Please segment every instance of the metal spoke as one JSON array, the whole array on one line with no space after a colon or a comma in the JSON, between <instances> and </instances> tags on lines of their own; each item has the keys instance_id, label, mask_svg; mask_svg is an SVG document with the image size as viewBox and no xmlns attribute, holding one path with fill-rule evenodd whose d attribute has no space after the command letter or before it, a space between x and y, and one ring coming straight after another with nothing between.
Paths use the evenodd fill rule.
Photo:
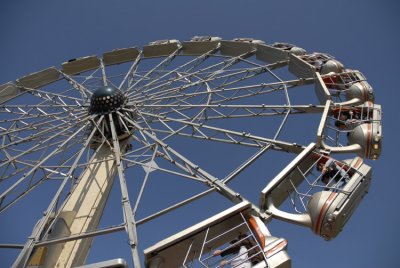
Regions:
<instances>
[{"instance_id":1,"label":"metal spoke","mask_svg":"<svg viewBox=\"0 0 400 268\"><path fill-rule=\"evenodd\" d=\"M266 83L252 84L238 87L226 88L226 84L224 84L212 89L212 92L225 92L241 90L249 90L259 88L265 88L276 89L281 88L280 86L286 85L289 87L299 86L301 85L308 84L314 81L313 77L306 79L300 79L284 81ZM179 92L186 88L180 87L176 87L169 90L172 92L161 91L160 94L167 95L166 97L174 98L183 97L183 95L168 95L168 93L172 93ZM187 85L189 87L201 84L202 81ZM246 73L246 70L242 71L232 74L232 75L236 75ZM161 96L156 96L153 100L158 100L164 97ZM227 78L231 75L227 75L221 78ZM137 104L139 101L135 98L133 98ZM260 68L258 67L253 70L259 70ZM209 82L213 80L208 81L203 82ZM205 92L199 92L200 94ZM191 93L186 94L184 95L188 95Z\"/></svg>"},{"instance_id":2,"label":"metal spoke","mask_svg":"<svg viewBox=\"0 0 400 268\"><path fill-rule=\"evenodd\" d=\"M31 236L25 244L23 249L20 253L13 266L14 267L19 267L22 263L24 267L35 245L43 233L47 233L51 228L55 222L55 221L47 227L46 232L45 229L51 215L51 213L55 208L59 200L61 195L69 181L73 180L73 174L77 167L78 162L80 161L83 154L87 149L93 137L96 132L96 129L93 129L87 139L83 146L80 150L74 162L70 168L62 183L59 187L57 191L45 212L43 216L39 222L36 226ZM104 116L101 116L97 123L100 123L104 118ZM55 216L58 217L58 214Z\"/></svg>"},{"instance_id":3,"label":"metal spoke","mask_svg":"<svg viewBox=\"0 0 400 268\"><path fill-rule=\"evenodd\" d=\"M210 174L195 164L172 148L154 135L149 132L136 123L128 119L125 120L129 121L139 130L143 131L143 133L156 142L167 154L171 154L193 170L201 177L206 180L209 185L214 188L220 193L224 196L231 201L235 203L239 203L246 200L237 193L231 189L220 180ZM264 213L256 206L252 205L253 209L260 215L262 215L267 218L268 216Z\"/></svg>"},{"instance_id":4,"label":"metal spoke","mask_svg":"<svg viewBox=\"0 0 400 268\"><path fill-rule=\"evenodd\" d=\"M211 70L215 68L220 67L225 69L231 66L240 61L241 58L252 54L254 52L248 52L233 58L227 60L207 67L199 70L192 73L189 73L178 78L180 79L177 80L185 79L189 79L195 76L197 76L209 70ZM149 89L140 92L140 94L145 95L146 95L151 91L155 91L153 90L159 89L159 91L163 91L164 88L169 86L170 82L168 81ZM216 75L220 69L218 69L215 71L208 75L210 76L208 80L204 79L202 79L206 82L207 82L211 81L216 78ZM191 83L185 86L188 87L194 86L198 84L198 82L197 82L193 83ZM139 96L137 95L130 95L128 96L136 98ZM215 75L210 75L213 74ZM184 89L183 87L182 90Z\"/></svg>"},{"instance_id":5,"label":"metal spoke","mask_svg":"<svg viewBox=\"0 0 400 268\"><path fill-rule=\"evenodd\" d=\"M35 96L47 101L53 102L56 104L62 105L66 105L63 99L67 99L78 105L82 105L81 101L83 101L81 99L70 96L55 93L43 90L44 89L38 89L25 87L21 87L19 88Z\"/></svg>"},{"instance_id":6,"label":"metal spoke","mask_svg":"<svg viewBox=\"0 0 400 268\"><path fill-rule=\"evenodd\" d=\"M275 139L270 139L258 136L253 135L249 133L241 132L234 131L216 127L206 125L187 121L186 120L176 119L169 117L164 117L153 114L142 113L160 120L164 120L180 123L194 127L197 129L205 129L220 133L229 137L235 137L239 138L233 142L239 144L243 141L248 141L256 144L259 146L261 146L257 143L261 142L263 144L273 144L275 149L283 150L290 152L298 153L302 151L304 147L299 145L277 140Z\"/></svg>"},{"instance_id":7,"label":"metal spoke","mask_svg":"<svg viewBox=\"0 0 400 268\"><path fill-rule=\"evenodd\" d=\"M43 119L34 121L34 123L26 123L22 120L27 120L32 119L29 117L20 117L16 119L10 119L5 121L8 122L22 123L25 126L16 128L15 124L11 125L8 129L2 128L3 132L0 132L0 136L9 135L18 132L20 132L33 129L38 130L42 128L47 130L49 129L45 127L47 126L55 126L52 124L60 121L66 123L65 119L67 119L71 117L71 115L67 115L63 117L58 117L58 113L57 115L52 114L48 114L46 115L42 115L32 116L32 118L34 118L38 119L43 117ZM82 118L87 115L85 114L87 113L83 113L79 114L76 114L76 116L80 116L78 118ZM67 125L71 125L73 123L67 123ZM56 118L54 119L48 120L50 119L48 118ZM73 118L73 120L76 120L76 118ZM18 138L17 136L14 137Z\"/></svg>"},{"instance_id":8,"label":"metal spoke","mask_svg":"<svg viewBox=\"0 0 400 268\"><path fill-rule=\"evenodd\" d=\"M77 90L81 93L82 97L83 100L87 100L92 94L89 90L70 76L61 71L59 71L62 76Z\"/></svg>"},{"instance_id":9,"label":"metal spoke","mask_svg":"<svg viewBox=\"0 0 400 268\"><path fill-rule=\"evenodd\" d=\"M204 62L208 58L219 50L219 46L216 47L216 48L209 51L191 60L184 64L183 64L176 68L157 78L152 80L152 81L144 86L139 88L138 90L146 92L146 94L150 91L158 88L159 87L152 88L148 90L142 90L146 88L147 88L151 85L158 83L164 78L169 76L174 73L178 75L177 77L162 82L163 84L162 88L166 88L165 87L170 85L175 82L184 79L189 79L184 75L179 75L178 71L189 66L191 67L183 71L185 74L190 72L193 69Z\"/></svg>"},{"instance_id":10,"label":"metal spoke","mask_svg":"<svg viewBox=\"0 0 400 268\"><path fill-rule=\"evenodd\" d=\"M181 47L179 47L179 48L167 57L152 69L149 71L142 77L131 86L127 89L130 90L136 86L146 78L150 78L148 77L156 71L161 70L162 70L167 67L176 56L177 56L181 49Z\"/></svg>"},{"instance_id":11,"label":"metal spoke","mask_svg":"<svg viewBox=\"0 0 400 268\"><path fill-rule=\"evenodd\" d=\"M108 86L107 76L106 74L105 67L104 63L102 59L100 59L100 65L102 77L102 82L105 87Z\"/></svg>"},{"instance_id":12,"label":"metal spoke","mask_svg":"<svg viewBox=\"0 0 400 268\"><path fill-rule=\"evenodd\" d=\"M59 147L55 149L49 154L36 164L31 170L26 173L20 178L11 186L0 195L0 202L2 203L7 195L21 183L26 179L34 172L45 162L54 155L60 152L60 149L65 145L79 133L84 129L85 129L88 124L89 123L85 123L81 128L76 131L76 133L71 136L62 143ZM49 140L54 138L58 136L60 134L56 134L48 139ZM21 155L26 153L23 153L15 157L13 157L13 160L17 158ZM37 145L32 148L39 146ZM3 163L1 166L5 165ZM6 163L9 162L8 160Z\"/></svg>"},{"instance_id":13,"label":"metal spoke","mask_svg":"<svg viewBox=\"0 0 400 268\"><path fill-rule=\"evenodd\" d=\"M206 78L202 78L197 81L181 86L170 88L164 90L162 88L154 93L149 94L146 92L139 92L137 96L131 96L137 103L144 99L148 99L157 100L165 96L170 96L171 93L183 92L187 89L189 89L196 86L200 86L204 84L212 82L218 79L223 79L227 80L232 77L236 77L239 75L245 75L241 78L239 78L228 83L226 82L223 83L216 88L220 88L228 86L247 79L251 78L264 72L267 70L266 67L253 67L255 68L241 70L236 72L220 75L218 76L219 73L217 71L212 74Z\"/></svg>"},{"instance_id":14,"label":"metal spoke","mask_svg":"<svg viewBox=\"0 0 400 268\"><path fill-rule=\"evenodd\" d=\"M5 211L27 195L37 187L44 182L50 180L52 175L56 173L62 177L68 176L67 175L63 173L53 169L49 169L43 166L36 168L36 170L40 170L44 173L43 177L37 179L36 182L33 182L33 177L32 179L27 188L27 189L22 192L13 199L3 206L0 205L0 212L1 214L4 210ZM35 166L31 164L30 164L25 167L29 168L35 168ZM68 159L61 163L67 163L67 162L72 159ZM71 156L71 158L77 157L76 156L76 155ZM60 167L55 168L59 170ZM68 149L70 148L66 148L64 149ZM48 172L47 174L45 173Z\"/></svg>"},{"instance_id":15,"label":"metal spoke","mask_svg":"<svg viewBox=\"0 0 400 268\"><path fill-rule=\"evenodd\" d=\"M111 114L109 114L110 126L112 135L113 143L113 151L118 171L118 175L120 183L122 199L122 203L126 229L129 238L132 255L132 259L134 266L140 268L141 264L137 246L137 238L136 223L134 217L132 213L132 208L130 203L129 196L125 176L123 163L121 161L121 151L120 142L118 139L114 124L113 118ZM124 144L122 148L126 148Z\"/></svg>"},{"instance_id":16,"label":"metal spoke","mask_svg":"<svg viewBox=\"0 0 400 268\"><path fill-rule=\"evenodd\" d=\"M139 205L142 195L151 171L149 166L148 170L147 170L140 190L134 207L132 211L133 215L135 215ZM154 161L158 148L158 146L155 146L153 155L152 156L150 161Z\"/></svg>"},{"instance_id":17,"label":"metal spoke","mask_svg":"<svg viewBox=\"0 0 400 268\"><path fill-rule=\"evenodd\" d=\"M139 55L136 58L129 70L126 74L124 78L118 87L119 90L121 90L123 85L125 84L127 80L129 81L128 83L128 87L126 88L130 88L131 84L130 86L131 81L133 78L134 74L135 74L141 60L143 51L140 51ZM130 77L131 77L129 80L128 79ZM126 91L128 91L127 89Z\"/></svg>"},{"instance_id":18,"label":"metal spoke","mask_svg":"<svg viewBox=\"0 0 400 268\"><path fill-rule=\"evenodd\" d=\"M180 119L187 119L184 114L183 114L178 111L185 111L191 109L206 109L213 112L216 115L212 116L208 115L207 118L201 118L204 119L227 118L240 117L263 116L279 115L305 113L321 113L325 107L324 106L306 105L295 105L291 106L285 105L242 105L208 104L158 104L154 105L150 104L148 105L142 104L144 105L138 105L137 108L148 108L152 109L163 108L167 108L171 109L171 112L159 113L161 118L164 115L168 113L174 113L181 117ZM143 111L141 114L152 117L153 115ZM176 110L175 108L180 108Z\"/></svg>"},{"instance_id":19,"label":"metal spoke","mask_svg":"<svg viewBox=\"0 0 400 268\"><path fill-rule=\"evenodd\" d=\"M255 161L261 156L268 150L273 146L271 144L264 147L263 147L247 160L244 162L228 175L221 181L226 184L232 180L238 175Z\"/></svg>"},{"instance_id":20,"label":"metal spoke","mask_svg":"<svg viewBox=\"0 0 400 268\"><path fill-rule=\"evenodd\" d=\"M7 148L13 145L15 145L28 141L30 141L35 138L39 138L42 137L43 134L47 134L52 132L53 130L57 130L61 129L62 131L59 133L51 137L55 137L77 126L72 124L67 128L65 128L65 124L63 121L62 123L55 125L51 127L38 132L27 137L14 142L7 143L6 145L0 146L0 150ZM37 145L38 147L41 143L45 143L43 142L42 142ZM87 118L87 115L81 115L84 116ZM34 147L32 147L32 149L36 148L36 146ZM0 166L1 168L1 164Z\"/></svg>"}]
</instances>

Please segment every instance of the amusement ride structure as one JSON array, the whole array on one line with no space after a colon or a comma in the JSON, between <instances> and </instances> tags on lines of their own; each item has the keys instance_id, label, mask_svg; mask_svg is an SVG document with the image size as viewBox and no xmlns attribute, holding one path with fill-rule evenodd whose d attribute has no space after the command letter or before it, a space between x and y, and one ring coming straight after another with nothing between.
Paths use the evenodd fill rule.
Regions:
<instances>
[{"instance_id":1,"label":"amusement ride structure","mask_svg":"<svg viewBox=\"0 0 400 268\"><path fill-rule=\"evenodd\" d=\"M329 54L310 52L289 43L268 43L248 38L226 40L216 37L194 37L189 41L167 40L155 41L141 48L133 47L113 50L98 56L81 57L62 63L61 68L51 67L0 85L0 226L12 232L12 221L21 220L9 217L23 213L47 200L40 214L32 215L33 222L25 241L0 241L0 250L20 250L12 267L128 267L128 262L135 267L163 268L184 267L259 267L282 268L291 267L287 239L271 235L267 225L272 220L281 220L309 228L318 236L330 241L338 235L367 192L371 181L371 168L363 160L379 158L382 145L381 106L375 103L373 89L360 71L348 68ZM130 257L86 263L94 238L125 232ZM193 206L174 220L186 227L172 234L167 232L145 248L140 248L147 235L141 235L140 228L188 206ZM116 200L111 194L113 186L119 195L119 218L114 225L100 226L107 204ZM216 195L231 205L199 221L193 222L191 214L209 210L206 206L194 206L198 201L211 207Z\"/></svg>"}]
</instances>

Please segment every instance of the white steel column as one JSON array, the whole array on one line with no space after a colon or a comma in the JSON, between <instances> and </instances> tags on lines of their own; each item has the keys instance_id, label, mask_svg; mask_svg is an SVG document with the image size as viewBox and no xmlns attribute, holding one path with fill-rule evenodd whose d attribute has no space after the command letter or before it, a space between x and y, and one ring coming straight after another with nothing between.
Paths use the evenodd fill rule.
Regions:
<instances>
[{"instance_id":1,"label":"white steel column","mask_svg":"<svg viewBox=\"0 0 400 268\"><path fill-rule=\"evenodd\" d=\"M107 145L103 145L96 153L92 160L92 164L89 164L87 168L83 173L78 183L63 208L62 212L67 212L72 211L76 213L74 219L69 227L71 235L93 230L97 228L99 222L111 189L113 184L117 169L115 160L111 148ZM65 243L63 249L58 258L54 259L55 266L48 267L71 267L81 265L85 263L93 238L86 238ZM55 258L52 256L47 256L51 259ZM126 148L123 144L122 148Z\"/></svg>"}]
</instances>

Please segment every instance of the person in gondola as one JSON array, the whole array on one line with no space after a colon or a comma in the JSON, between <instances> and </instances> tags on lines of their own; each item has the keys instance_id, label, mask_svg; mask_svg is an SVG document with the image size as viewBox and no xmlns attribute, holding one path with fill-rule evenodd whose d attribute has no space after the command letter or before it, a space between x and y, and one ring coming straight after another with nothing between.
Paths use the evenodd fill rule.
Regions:
<instances>
[{"instance_id":1,"label":"person in gondola","mask_svg":"<svg viewBox=\"0 0 400 268\"><path fill-rule=\"evenodd\" d=\"M321 180L324 184L328 186L332 186L333 181L334 182L335 186L341 188L343 188L350 179L350 177L347 171L344 166L339 166L333 158L329 157L324 164L322 161L317 164L317 168L322 174Z\"/></svg>"},{"instance_id":2,"label":"person in gondola","mask_svg":"<svg viewBox=\"0 0 400 268\"><path fill-rule=\"evenodd\" d=\"M335 126L340 130L351 130L358 126L358 125L362 123L361 118L360 120L360 115L352 110L343 110L345 111L341 111L336 121L335 122Z\"/></svg>"},{"instance_id":3,"label":"person in gondola","mask_svg":"<svg viewBox=\"0 0 400 268\"><path fill-rule=\"evenodd\" d=\"M263 255L259 247L256 246L256 243L252 237L247 237L247 235L241 234L235 239L230 242L230 246L223 250L217 250L213 252L213 255L216 256L220 255L221 257L225 257L234 254L237 255L229 260L221 260L219 267L223 267L229 264L231 267L240 268L249 268L263 260Z\"/></svg>"}]
</instances>

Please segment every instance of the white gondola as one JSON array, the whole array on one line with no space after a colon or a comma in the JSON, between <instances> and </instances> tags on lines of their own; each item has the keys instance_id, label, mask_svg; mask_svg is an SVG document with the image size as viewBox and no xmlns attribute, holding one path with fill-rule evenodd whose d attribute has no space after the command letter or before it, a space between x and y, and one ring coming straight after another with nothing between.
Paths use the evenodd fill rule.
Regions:
<instances>
[{"instance_id":1,"label":"white gondola","mask_svg":"<svg viewBox=\"0 0 400 268\"><path fill-rule=\"evenodd\" d=\"M173 39L169 40L161 40L150 42L149 45L143 47L143 54L145 58L153 58L157 57L168 56L174 53L177 53L181 46L181 45L180 41Z\"/></svg>"},{"instance_id":2,"label":"white gondola","mask_svg":"<svg viewBox=\"0 0 400 268\"><path fill-rule=\"evenodd\" d=\"M198 56L202 55L206 53L211 53L211 54L216 52L220 45L220 41L223 40L219 37L205 36L194 36L190 41L182 42L182 53L183 55L192 56Z\"/></svg>"},{"instance_id":3,"label":"white gondola","mask_svg":"<svg viewBox=\"0 0 400 268\"><path fill-rule=\"evenodd\" d=\"M348 102L354 105L361 104L367 101L374 102L374 96L373 89L367 81L365 77L361 72L353 70L347 70L342 73L329 73L322 76L323 82L329 90L331 94L335 99L335 102L338 103Z\"/></svg>"},{"instance_id":4,"label":"white gondola","mask_svg":"<svg viewBox=\"0 0 400 268\"><path fill-rule=\"evenodd\" d=\"M259 44L256 56L259 60L269 63L281 61L285 61L289 60L289 56L290 54L299 55L303 55L307 53L304 49L288 43L276 43L269 45L263 44Z\"/></svg>"},{"instance_id":5,"label":"white gondola","mask_svg":"<svg viewBox=\"0 0 400 268\"><path fill-rule=\"evenodd\" d=\"M300 78L307 78L314 77L315 73L317 72L321 74L327 74L332 72L337 73L341 73L344 69L343 64L338 61L331 56L327 54L323 53L311 53L313 54L299 55L299 56L292 54L291 55L289 63L289 71L295 75Z\"/></svg>"},{"instance_id":6,"label":"white gondola","mask_svg":"<svg viewBox=\"0 0 400 268\"><path fill-rule=\"evenodd\" d=\"M140 51L136 48L132 47L130 48L116 49L109 52L107 52L103 53L103 61L106 66L110 65L119 64L127 62L133 61L140 55Z\"/></svg>"},{"instance_id":7,"label":"white gondola","mask_svg":"<svg viewBox=\"0 0 400 268\"><path fill-rule=\"evenodd\" d=\"M0 86L0 104L12 99L16 97L21 93L24 91L22 90L17 87L11 82L8 83L1 85Z\"/></svg>"},{"instance_id":8,"label":"white gondola","mask_svg":"<svg viewBox=\"0 0 400 268\"><path fill-rule=\"evenodd\" d=\"M267 267L272 268L289 268L291 265L291 261L286 251L287 245L287 240L280 238L272 237L264 224L260 219L251 214L251 204L247 202L242 202L212 217L159 242L144 250L145 260L145 266L149 268L190 267L219 267L221 260L233 261L236 256L224 257L214 253L218 250L223 252L237 246L245 240L252 242L252 247L247 249L246 253L242 254L247 256L243 261L253 262L256 258L260 261L252 266L259 268Z\"/></svg>"},{"instance_id":9,"label":"white gondola","mask_svg":"<svg viewBox=\"0 0 400 268\"><path fill-rule=\"evenodd\" d=\"M47 85L56 81L60 78L58 70L54 67L51 67L44 70L39 71L26 76L22 77L16 81L17 86L20 87L27 89L34 89Z\"/></svg>"},{"instance_id":10,"label":"white gondola","mask_svg":"<svg viewBox=\"0 0 400 268\"><path fill-rule=\"evenodd\" d=\"M87 57L83 57L69 60L69 61L62 63L62 67L61 71L66 74L69 75L77 75L83 72L94 70L100 67L100 59L99 59L95 56L85 56Z\"/></svg>"},{"instance_id":11,"label":"white gondola","mask_svg":"<svg viewBox=\"0 0 400 268\"><path fill-rule=\"evenodd\" d=\"M246 58L251 56L256 53L258 45L264 44L264 42L260 40L256 40L249 38L237 38L231 41L225 40L221 40L221 48L220 52L222 55L235 57L240 56L244 58Z\"/></svg>"},{"instance_id":12,"label":"white gondola","mask_svg":"<svg viewBox=\"0 0 400 268\"><path fill-rule=\"evenodd\" d=\"M326 149L330 150L333 152L354 152L363 157L376 160L380 156L382 145L382 129L381 122L382 118L381 106L370 102L366 102L362 105L358 106L347 106L335 105L330 108L329 117L325 126L322 146Z\"/></svg>"},{"instance_id":13,"label":"white gondola","mask_svg":"<svg viewBox=\"0 0 400 268\"><path fill-rule=\"evenodd\" d=\"M351 160L338 161L329 156L315 152L315 144L312 143L300 154L281 172L264 188L261 194L261 201L260 206L274 217L283 220L310 228L313 232L327 240L335 238L341 231L368 190L371 178L371 168L363 163L362 159L358 157ZM328 161L330 166L334 165L335 169L330 170L330 173L325 173L325 175L318 170L319 165L327 165Z\"/></svg>"}]
</instances>

